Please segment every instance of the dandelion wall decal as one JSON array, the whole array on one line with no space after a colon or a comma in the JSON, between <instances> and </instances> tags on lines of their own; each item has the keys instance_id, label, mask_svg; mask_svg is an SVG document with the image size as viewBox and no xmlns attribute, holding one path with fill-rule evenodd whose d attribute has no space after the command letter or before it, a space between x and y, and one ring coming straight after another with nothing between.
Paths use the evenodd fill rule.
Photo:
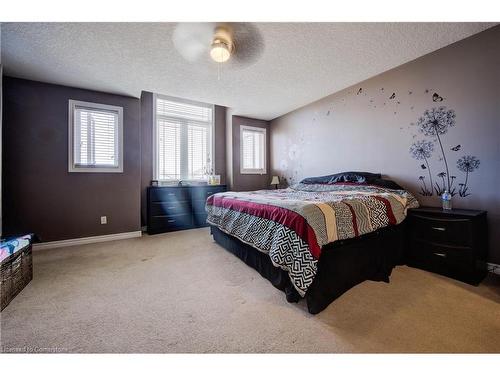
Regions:
<instances>
[{"instance_id":1,"label":"dandelion wall decal","mask_svg":"<svg viewBox=\"0 0 500 375\"><path fill-rule=\"evenodd\" d=\"M457 160L457 168L461 171L465 173L465 182L460 184L459 193L460 197L465 197L469 195L467 186L469 173L470 173L479 168L480 160L473 156L467 155Z\"/></svg>"},{"instance_id":2,"label":"dandelion wall decal","mask_svg":"<svg viewBox=\"0 0 500 375\"><path fill-rule=\"evenodd\" d=\"M446 170L448 192L451 190L451 183L448 165L441 139L441 136L447 133L449 128L455 126L455 120L456 116L454 110L448 110L443 106L437 108L433 108L429 110L425 110L423 115L418 120L417 124L421 133L427 136L432 136L436 138L440 146Z\"/></svg>"},{"instance_id":3,"label":"dandelion wall decal","mask_svg":"<svg viewBox=\"0 0 500 375\"><path fill-rule=\"evenodd\" d=\"M432 98L434 102L441 102L445 99L439 95L440 94L434 93Z\"/></svg>"},{"instance_id":4,"label":"dandelion wall decal","mask_svg":"<svg viewBox=\"0 0 500 375\"><path fill-rule=\"evenodd\" d=\"M446 188L445 177L447 176L445 172L440 172L437 176L442 179L442 183L441 187L436 181L435 184L434 189L437 195L440 196L445 192ZM448 192L452 195L450 196L455 196L456 194L456 189L457 188L453 187L454 181L456 178L456 176L450 176L450 186Z\"/></svg>"},{"instance_id":5,"label":"dandelion wall decal","mask_svg":"<svg viewBox=\"0 0 500 375\"><path fill-rule=\"evenodd\" d=\"M410 147L409 151L412 157L417 160L424 160L427 171L428 170L430 182L430 191L426 186L424 178L421 179L423 185L421 190L421 194L425 196L430 196L433 194L432 189L433 184L432 180L432 176L428 160L431 157L434 150L434 145L432 142L425 140L420 140L413 143Z\"/></svg>"}]
</instances>

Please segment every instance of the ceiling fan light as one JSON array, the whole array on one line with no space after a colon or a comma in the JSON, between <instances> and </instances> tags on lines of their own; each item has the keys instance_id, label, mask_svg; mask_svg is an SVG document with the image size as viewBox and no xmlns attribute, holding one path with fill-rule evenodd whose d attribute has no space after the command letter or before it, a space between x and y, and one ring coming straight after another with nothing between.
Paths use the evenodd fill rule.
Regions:
<instances>
[{"instance_id":1,"label":"ceiling fan light","mask_svg":"<svg viewBox=\"0 0 500 375\"><path fill-rule=\"evenodd\" d=\"M213 60L218 63L222 63L228 61L231 55L231 52L227 44L223 42L219 41L215 41L211 46L210 55Z\"/></svg>"}]
</instances>

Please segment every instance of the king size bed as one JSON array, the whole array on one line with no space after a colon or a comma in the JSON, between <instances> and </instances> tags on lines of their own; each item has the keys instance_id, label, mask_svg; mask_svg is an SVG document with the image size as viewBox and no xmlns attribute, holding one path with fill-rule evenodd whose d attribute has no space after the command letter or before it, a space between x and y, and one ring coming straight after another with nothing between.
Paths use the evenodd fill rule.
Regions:
<instances>
[{"instance_id":1,"label":"king size bed","mask_svg":"<svg viewBox=\"0 0 500 375\"><path fill-rule=\"evenodd\" d=\"M388 281L392 270L397 265L403 263L404 231L404 221L408 208L418 207L418 203L412 195L393 182L381 178L380 174L361 172L346 172L327 176L308 178L286 189L218 193L209 197L206 202L207 218L215 241L255 269L276 287L284 291L289 302L296 302L301 298L305 298L310 313L315 314L323 310L335 299L354 286L366 280Z\"/></svg>"}]
</instances>

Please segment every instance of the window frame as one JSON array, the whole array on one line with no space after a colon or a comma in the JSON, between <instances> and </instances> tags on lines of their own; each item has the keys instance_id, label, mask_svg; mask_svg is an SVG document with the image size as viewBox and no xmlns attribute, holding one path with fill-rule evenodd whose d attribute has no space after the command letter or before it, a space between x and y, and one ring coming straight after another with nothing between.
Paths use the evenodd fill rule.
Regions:
<instances>
[{"instance_id":1,"label":"window frame","mask_svg":"<svg viewBox=\"0 0 500 375\"><path fill-rule=\"evenodd\" d=\"M266 128L250 126L246 125L240 125L240 174L255 174L262 175L267 174L267 130ZM264 135L262 156L263 160L263 168L244 168L243 162L244 152L243 133L245 130L255 132L259 132Z\"/></svg>"},{"instance_id":2,"label":"window frame","mask_svg":"<svg viewBox=\"0 0 500 375\"><path fill-rule=\"evenodd\" d=\"M68 115L68 172L73 173L123 173L123 107L105 104L82 101L70 99L68 104L69 108ZM105 166L94 166L88 165L80 167L75 165L74 154L74 150L75 144L74 135L75 122L74 116L76 107L85 107L91 110L103 110L117 113L118 117L117 132L117 142L118 162L116 167L107 165Z\"/></svg>"},{"instance_id":3,"label":"window frame","mask_svg":"<svg viewBox=\"0 0 500 375\"><path fill-rule=\"evenodd\" d=\"M157 100L160 99L181 103L204 107L211 108L212 112L212 117L210 126L209 137L207 144L210 148L209 156L211 169L214 170L215 166L214 162L215 148L215 105L207 103L190 100L166 95L154 93L152 102L153 122L153 133L152 137L153 149L153 180L161 182L165 182L174 184L183 181L189 183L193 183L207 180L202 178L200 179L187 178L183 179L181 175L178 179L159 179L158 162L159 153L158 152L158 142L157 135L158 131L157 124L158 126L157 109ZM182 159L181 162L181 174L182 172ZM181 156L183 152L181 148Z\"/></svg>"}]
</instances>

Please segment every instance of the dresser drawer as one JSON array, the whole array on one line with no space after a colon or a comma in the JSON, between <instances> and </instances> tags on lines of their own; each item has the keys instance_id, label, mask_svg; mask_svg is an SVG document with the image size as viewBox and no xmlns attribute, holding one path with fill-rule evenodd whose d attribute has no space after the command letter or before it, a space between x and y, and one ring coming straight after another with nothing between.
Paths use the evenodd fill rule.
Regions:
<instances>
[{"instance_id":1,"label":"dresser drawer","mask_svg":"<svg viewBox=\"0 0 500 375\"><path fill-rule=\"evenodd\" d=\"M157 188L150 188L149 192L150 196L149 198L151 202L156 202L160 201L165 202L170 202L189 201L189 188L177 188L179 187L171 188L165 188L159 187Z\"/></svg>"},{"instance_id":2,"label":"dresser drawer","mask_svg":"<svg viewBox=\"0 0 500 375\"><path fill-rule=\"evenodd\" d=\"M157 216L152 216L148 228L148 232L155 233L161 232L178 230L185 229L192 227L192 215L188 214L184 215L179 215Z\"/></svg>"},{"instance_id":3,"label":"dresser drawer","mask_svg":"<svg viewBox=\"0 0 500 375\"><path fill-rule=\"evenodd\" d=\"M216 193L222 192L226 190L227 189L223 186L205 186L201 187L198 187L193 189L191 196L192 200L200 200L204 201L210 196Z\"/></svg>"},{"instance_id":4,"label":"dresser drawer","mask_svg":"<svg viewBox=\"0 0 500 375\"><path fill-rule=\"evenodd\" d=\"M182 214L189 214L191 209L188 201L178 201L172 200L170 201L163 201L151 202L150 205L151 215L154 216L179 215Z\"/></svg>"},{"instance_id":5,"label":"dresser drawer","mask_svg":"<svg viewBox=\"0 0 500 375\"><path fill-rule=\"evenodd\" d=\"M415 214L411 216L411 235L412 239L433 242L437 244L463 246L472 246L472 241L473 237L471 233L472 228L470 220L458 218L448 218L428 217L424 215L417 215Z\"/></svg>"}]
</instances>

